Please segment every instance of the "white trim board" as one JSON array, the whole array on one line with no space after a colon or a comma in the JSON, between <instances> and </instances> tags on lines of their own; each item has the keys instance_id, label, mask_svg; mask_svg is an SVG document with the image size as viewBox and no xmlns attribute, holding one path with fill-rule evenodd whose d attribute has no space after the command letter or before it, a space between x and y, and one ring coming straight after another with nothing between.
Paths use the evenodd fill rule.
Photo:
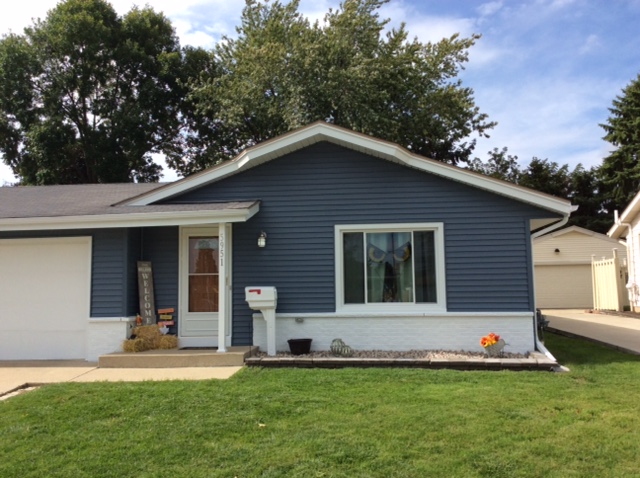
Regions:
<instances>
[{"instance_id":1,"label":"white trim board","mask_svg":"<svg viewBox=\"0 0 640 478\"><path fill-rule=\"evenodd\" d=\"M142 227L180 225L201 225L222 222L245 222L256 214L259 210L259 202L247 208L237 209L215 210L152 212L135 212L123 214L110 214L96 215L20 218L0 219L0 231L14 231L45 230L82 229L129 227Z\"/></svg>"},{"instance_id":2,"label":"white trim board","mask_svg":"<svg viewBox=\"0 0 640 478\"><path fill-rule=\"evenodd\" d=\"M446 312L446 269L444 231L444 223L383 223L381 224L347 224L334 226L334 250L336 311L355 314L361 313L365 314L375 310L382 310L392 312L420 312L425 311ZM433 303L401 303L397 302L389 303L345 304L344 297L342 234L346 232L371 233L380 232L413 232L416 231L434 231L435 264L437 281L436 286L437 301Z\"/></svg>"}]
</instances>

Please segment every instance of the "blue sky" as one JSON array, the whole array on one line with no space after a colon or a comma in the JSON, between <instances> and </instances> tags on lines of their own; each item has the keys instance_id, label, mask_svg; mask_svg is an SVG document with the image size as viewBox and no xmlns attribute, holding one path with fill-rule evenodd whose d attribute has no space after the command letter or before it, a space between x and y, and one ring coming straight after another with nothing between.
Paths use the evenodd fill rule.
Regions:
<instances>
[{"instance_id":1,"label":"blue sky","mask_svg":"<svg viewBox=\"0 0 640 478\"><path fill-rule=\"evenodd\" d=\"M598 124L606 121L612 101L640 72L640 0L545 0L499 1L392 0L381 9L381 16L391 19L391 26L405 22L410 36L433 42L456 33L466 36L477 33L483 36L470 51L469 61L460 76L465 85L474 89L476 104L498 124L490 133L491 138L479 140L474 155L486 160L489 149L506 147L525 165L535 156L575 167L579 163L586 167L597 166L612 148L602 140L603 131ZM224 35L234 35L244 2L235 0L153 0L145 1L113 0L112 5L123 15L135 4L148 4L171 19L183 44L210 47ZM19 32L35 17L43 17L57 2L53 0L29 0L4 6L0 22L0 33ZM339 0L302 0L300 10L312 19L321 19L329 8L338 6ZM9 169L3 164L0 168L0 182L14 180ZM176 179L175 173L166 169L164 180Z\"/></svg>"}]
</instances>

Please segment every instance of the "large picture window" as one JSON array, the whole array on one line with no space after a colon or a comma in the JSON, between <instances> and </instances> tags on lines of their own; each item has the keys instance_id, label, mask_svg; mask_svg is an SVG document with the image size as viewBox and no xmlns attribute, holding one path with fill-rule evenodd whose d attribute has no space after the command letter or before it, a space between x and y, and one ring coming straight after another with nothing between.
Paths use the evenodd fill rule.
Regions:
<instances>
[{"instance_id":1,"label":"large picture window","mask_svg":"<svg viewBox=\"0 0 640 478\"><path fill-rule=\"evenodd\" d=\"M442 305L444 295L443 266L442 228L437 226L408 228L396 226L360 226L360 230L355 230L359 226L337 226L338 261L341 277L337 277L340 290L341 304L346 306L363 305L373 305L391 303L411 305Z\"/></svg>"}]
</instances>

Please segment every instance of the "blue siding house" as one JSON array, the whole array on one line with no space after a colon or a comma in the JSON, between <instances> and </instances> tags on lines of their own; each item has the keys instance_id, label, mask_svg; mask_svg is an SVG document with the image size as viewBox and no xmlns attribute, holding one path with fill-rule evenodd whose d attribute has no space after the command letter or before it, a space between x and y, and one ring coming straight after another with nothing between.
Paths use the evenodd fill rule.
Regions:
<instances>
[{"instance_id":1,"label":"blue siding house","mask_svg":"<svg viewBox=\"0 0 640 478\"><path fill-rule=\"evenodd\" d=\"M480 337L494 331L504 337L514 353L536 349L531 238L565 224L573 208L567 201L418 156L394 144L325 123L315 123L252 147L227 162L174 183L0 188L0 260L11 259L12 267L0 269L0 287L12 288L0 324L11 332L0 347L0 358L86 358L94 361L100 354L116 351L138 309L136 263L143 260L152 262L156 308L176 308L174 330L182 347L217 347L220 352L232 345L257 345L267 351L267 324L261 312L251 309L245 299L245 287L275 286L278 296L275 317L275 349L284 351L290 338L312 337L314 350L328 349L332 339L339 337L355 349L413 350L417 349L478 350ZM66 273L69 283L87 281L86 288L55 306L56 319L41 317L43 308L28 306L34 287L41 289ZM21 278L17 270L30 262L41 273ZM62 292L47 297L48 315ZM38 335L38 351L24 339ZM259 235L266 235L266 246L258 247ZM67 262L54 260L63 253L70 255ZM54 335L65 345L51 344ZM74 263L76 270L62 270Z\"/></svg>"}]
</instances>

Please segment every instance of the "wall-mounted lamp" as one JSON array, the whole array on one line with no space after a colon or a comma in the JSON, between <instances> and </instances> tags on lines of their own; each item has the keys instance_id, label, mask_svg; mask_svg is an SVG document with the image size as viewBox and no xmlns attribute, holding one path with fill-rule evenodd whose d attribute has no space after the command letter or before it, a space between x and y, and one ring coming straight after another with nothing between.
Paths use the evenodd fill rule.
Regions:
<instances>
[{"instance_id":1,"label":"wall-mounted lamp","mask_svg":"<svg viewBox=\"0 0 640 478\"><path fill-rule=\"evenodd\" d=\"M557 247L554 251L556 254L559 253L560 253L560 251Z\"/></svg>"},{"instance_id":2,"label":"wall-mounted lamp","mask_svg":"<svg viewBox=\"0 0 640 478\"><path fill-rule=\"evenodd\" d=\"M267 245L266 244L267 234L263 231L259 234L258 239L258 247L263 248Z\"/></svg>"}]
</instances>

